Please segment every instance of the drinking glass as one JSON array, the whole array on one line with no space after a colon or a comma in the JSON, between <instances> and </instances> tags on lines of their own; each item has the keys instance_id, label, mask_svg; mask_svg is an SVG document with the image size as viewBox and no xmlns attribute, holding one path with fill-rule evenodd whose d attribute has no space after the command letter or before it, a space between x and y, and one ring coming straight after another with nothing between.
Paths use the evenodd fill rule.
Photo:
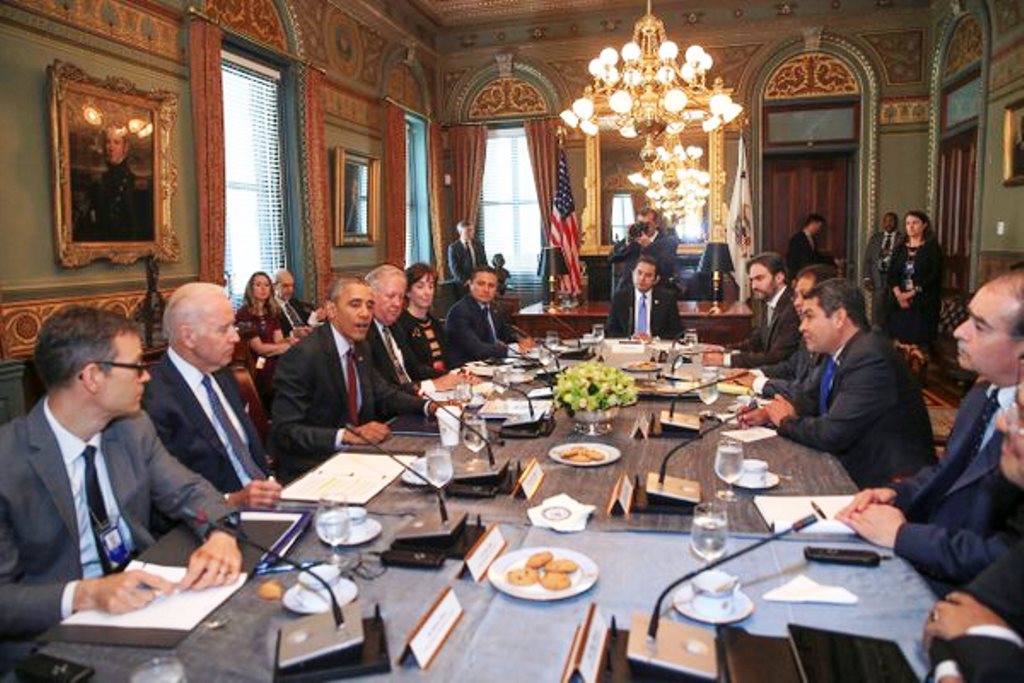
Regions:
<instances>
[{"instance_id":1,"label":"drinking glass","mask_svg":"<svg viewBox=\"0 0 1024 683\"><path fill-rule=\"evenodd\" d=\"M560 337L558 331L547 331L545 335L545 345L552 349L560 344Z\"/></svg>"},{"instance_id":2,"label":"drinking glass","mask_svg":"<svg viewBox=\"0 0 1024 683\"><path fill-rule=\"evenodd\" d=\"M684 345L695 351L698 344L698 338L697 329L690 328L685 331L683 339Z\"/></svg>"},{"instance_id":3,"label":"drinking glass","mask_svg":"<svg viewBox=\"0 0 1024 683\"><path fill-rule=\"evenodd\" d=\"M544 369L547 371L554 362L555 358L554 354L549 347L538 347L538 360Z\"/></svg>"},{"instance_id":4,"label":"drinking glass","mask_svg":"<svg viewBox=\"0 0 1024 683\"><path fill-rule=\"evenodd\" d=\"M472 388L468 381L461 380L455 385L454 395L454 399L464 405L470 403L472 399Z\"/></svg>"},{"instance_id":5,"label":"drinking glass","mask_svg":"<svg viewBox=\"0 0 1024 683\"><path fill-rule=\"evenodd\" d=\"M605 336L605 328L603 324L594 324L592 327L592 334L595 340L595 343L599 344L603 343Z\"/></svg>"},{"instance_id":6,"label":"drinking glass","mask_svg":"<svg viewBox=\"0 0 1024 683\"><path fill-rule=\"evenodd\" d=\"M733 490L733 484L742 476L744 456L743 442L723 436L717 447L714 466L716 475L728 484L728 489L716 492L717 497L722 501L733 502L738 499Z\"/></svg>"},{"instance_id":7,"label":"drinking glass","mask_svg":"<svg viewBox=\"0 0 1024 683\"><path fill-rule=\"evenodd\" d=\"M492 379L493 392L500 396L505 393L506 390L509 383L509 372L507 367L503 365L494 368Z\"/></svg>"},{"instance_id":8,"label":"drinking glass","mask_svg":"<svg viewBox=\"0 0 1024 683\"><path fill-rule=\"evenodd\" d=\"M178 657L172 656L162 656L150 659L134 668L131 673L130 683L186 683L186 674L184 665Z\"/></svg>"},{"instance_id":9,"label":"drinking glass","mask_svg":"<svg viewBox=\"0 0 1024 683\"><path fill-rule=\"evenodd\" d=\"M443 487L452 479L454 472L450 452L447 448L441 447L432 447L426 453L427 478L436 486Z\"/></svg>"},{"instance_id":10,"label":"drinking glass","mask_svg":"<svg viewBox=\"0 0 1024 683\"><path fill-rule=\"evenodd\" d=\"M716 402L719 397L719 392L717 380L719 377L719 373L717 369L710 369L706 368L702 370L700 377L700 384L703 388L699 392L699 399L706 405L710 405Z\"/></svg>"},{"instance_id":11,"label":"drinking glass","mask_svg":"<svg viewBox=\"0 0 1024 683\"><path fill-rule=\"evenodd\" d=\"M332 552L330 562L341 570L347 568L350 563L339 551L340 547L346 542L350 534L351 522L348 507L345 501L338 498L322 498L319 502L315 520L316 530L319 540L332 547Z\"/></svg>"},{"instance_id":12,"label":"drinking glass","mask_svg":"<svg viewBox=\"0 0 1024 683\"><path fill-rule=\"evenodd\" d=\"M727 512L724 505L712 501L695 505L690 540L690 546L693 553L702 559L705 563L709 563L723 556L726 549L728 534Z\"/></svg>"},{"instance_id":13,"label":"drinking glass","mask_svg":"<svg viewBox=\"0 0 1024 683\"><path fill-rule=\"evenodd\" d=\"M474 461L479 459L479 453L483 450L486 445L487 426L485 420L477 415L472 415L464 417L463 424L462 437L464 445L475 454Z\"/></svg>"}]
</instances>

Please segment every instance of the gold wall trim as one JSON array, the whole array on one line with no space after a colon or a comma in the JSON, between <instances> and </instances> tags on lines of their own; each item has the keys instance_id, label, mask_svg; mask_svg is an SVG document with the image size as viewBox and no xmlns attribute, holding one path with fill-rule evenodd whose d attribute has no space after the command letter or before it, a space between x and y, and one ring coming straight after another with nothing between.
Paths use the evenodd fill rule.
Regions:
<instances>
[{"instance_id":1,"label":"gold wall trim","mask_svg":"<svg viewBox=\"0 0 1024 683\"><path fill-rule=\"evenodd\" d=\"M931 102L928 96L906 97L882 98L879 113L879 124L886 125L928 124Z\"/></svg>"},{"instance_id":2,"label":"gold wall trim","mask_svg":"<svg viewBox=\"0 0 1024 683\"><path fill-rule=\"evenodd\" d=\"M764 92L764 99L787 99L859 94L860 90L857 78L842 60L826 52L811 52L794 55L778 66L769 77Z\"/></svg>"}]
</instances>

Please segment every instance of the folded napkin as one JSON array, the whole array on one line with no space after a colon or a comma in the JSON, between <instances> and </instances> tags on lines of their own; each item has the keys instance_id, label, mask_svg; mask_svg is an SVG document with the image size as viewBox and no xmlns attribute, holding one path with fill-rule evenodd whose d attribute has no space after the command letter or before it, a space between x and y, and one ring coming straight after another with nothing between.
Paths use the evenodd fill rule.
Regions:
<instances>
[{"instance_id":1,"label":"folded napkin","mask_svg":"<svg viewBox=\"0 0 1024 683\"><path fill-rule=\"evenodd\" d=\"M849 605L856 604L859 600L857 596L845 588L838 586L831 586L819 584L802 573L785 584L765 593L762 598L769 601L785 602L824 603Z\"/></svg>"},{"instance_id":2,"label":"folded napkin","mask_svg":"<svg viewBox=\"0 0 1024 683\"><path fill-rule=\"evenodd\" d=\"M589 515L595 510L595 506L580 503L567 494L561 494L546 499L539 505L528 509L528 516L532 524L539 527L544 527L565 533L583 531L586 527Z\"/></svg>"}]
</instances>

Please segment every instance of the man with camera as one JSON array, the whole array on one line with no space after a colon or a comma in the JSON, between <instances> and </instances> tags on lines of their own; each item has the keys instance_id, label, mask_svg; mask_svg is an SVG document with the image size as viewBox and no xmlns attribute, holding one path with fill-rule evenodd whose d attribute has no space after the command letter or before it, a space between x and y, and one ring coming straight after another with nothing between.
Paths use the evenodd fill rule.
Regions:
<instances>
[{"instance_id":1,"label":"man with camera","mask_svg":"<svg viewBox=\"0 0 1024 683\"><path fill-rule=\"evenodd\" d=\"M638 221L629 227L626 239L615 246L608 260L611 265L619 263L624 264L616 290L629 286L632 282L632 274L641 255L651 257L657 263L657 276L662 287L676 288L676 253L680 241L672 229L660 230L658 213L650 207L645 207L638 213Z\"/></svg>"}]
</instances>

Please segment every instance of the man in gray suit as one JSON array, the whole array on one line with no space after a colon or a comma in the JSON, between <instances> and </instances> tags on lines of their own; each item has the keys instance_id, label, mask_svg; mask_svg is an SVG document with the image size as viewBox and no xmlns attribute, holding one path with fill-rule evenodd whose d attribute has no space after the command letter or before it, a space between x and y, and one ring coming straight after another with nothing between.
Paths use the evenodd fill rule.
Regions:
<instances>
[{"instance_id":1,"label":"man in gray suit","mask_svg":"<svg viewBox=\"0 0 1024 683\"><path fill-rule=\"evenodd\" d=\"M128 321L114 313L86 307L69 307L57 313L42 326L33 357L48 394L25 416L0 427L0 605L0 672L28 653L29 639L77 611L96 609L113 613L133 611L174 590L197 589L233 582L241 569L241 555L233 537L215 530L190 558L185 578L177 586L144 571L120 571L129 558L155 541L149 530L151 505L170 517L187 522L199 535L203 525L194 517L201 513L214 520L229 512L220 494L206 481L183 466L164 449L149 418L139 408L147 378L139 335Z\"/></svg>"},{"instance_id":2,"label":"man in gray suit","mask_svg":"<svg viewBox=\"0 0 1024 683\"><path fill-rule=\"evenodd\" d=\"M871 294L871 316L873 327L877 329L885 329L889 288L887 284L887 274L892 256L905 239L905 234L898 229L899 219L897 213L889 212L883 216L882 229L873 233L870 237L865 249L862 275L864 288Z\"/></svg>"}]
</instances>

